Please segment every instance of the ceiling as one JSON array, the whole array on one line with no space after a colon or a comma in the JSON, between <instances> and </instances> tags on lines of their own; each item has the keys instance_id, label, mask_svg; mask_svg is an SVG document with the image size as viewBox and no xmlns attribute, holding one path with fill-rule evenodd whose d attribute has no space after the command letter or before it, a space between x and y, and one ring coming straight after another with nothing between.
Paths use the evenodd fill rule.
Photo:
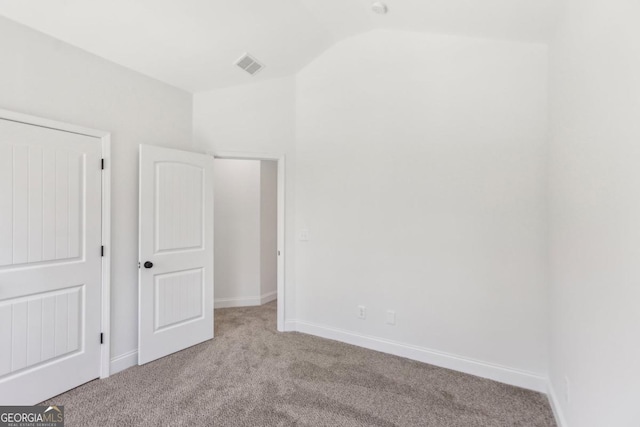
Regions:
<instances>
[{"instance_id":1,"label":"ceiling","mask_svg":"<svg viewBox=\"0 0 640 427\"><path fill-rule=\"evenodd\" d=\"M157 79L192 92L197 92L292 74L339 40L376 28L384 28L486 37L522 41L546 42L554 24L556 0L386 0L390 12L386 15L377 15L371 11L371 0L68 0L0 0L0 15L16 21L102 57ZM267 66L252 77L233 64L246 51Z\"/></svg>"}]
</instances>

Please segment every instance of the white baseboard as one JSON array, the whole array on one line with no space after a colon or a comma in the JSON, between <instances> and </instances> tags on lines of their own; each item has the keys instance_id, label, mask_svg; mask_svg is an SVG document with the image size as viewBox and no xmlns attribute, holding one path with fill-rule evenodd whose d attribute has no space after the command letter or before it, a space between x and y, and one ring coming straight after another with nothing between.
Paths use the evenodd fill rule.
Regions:
<instances>
[{"instance_id":1,"label":"white baseboard","mask_svg":"<svg viewBox=\"0 0 640 427\"><path fill-rule=\"evenodd\" d=\"M285 320L284 325L284 331L287 332L292 332L297 331L296 326L296 321L290 320Z\"/></svg>"},{"instance_id":2,"label":"white baseboard","mask_svg":"<svg viewBox=\"0 0 640 427\"><path fill-rule=\"evenodd\" d=\"M273 301L277 299L277 291L273 291L262 295L261 298L261 305Z\"/></svg>"},{"instance_id":3,"label":"white baseboard","mask_svg":"<svg viewBox=\"0 0 640 427\"><path fill-rule=\"evenodd\" d=\"M235 307L256 306L260 305L261 297L241 297L239 298L215 298L214 303L214 308L228 308Z\"/></svg>"},{"instance_id":4,"label":"white baseboard","mask_svg":"<svg viewBox=\"0 0 640 427\"><path fill-rule=\"evenodd\" d=\"M249 297L229 298L214 298L214 308L226 308L237 307L258 306L274 300L277 298L277 292L273 292L267 293L260 296Z\"/></svg>"},{"instance_id":5,"label":"white baseboard","mask_svg":"<svg viewBox=\"0 0 640 427\"><path fill-rule=\"evenodd\" d=\"M558 397L551 381L548 381L547 395L558 427L569 427L564 417L561 406L559 402Z\"/></svg>"},{"instance_id":6,"label":"white baseboard","mask_svg":"<svg viewBox=\"0 0 640 427\"><path fill-rule=\"evenodd\" d=\"M111 359L110 364L110 374L112 375L119 372L129 368L138 364L138 350L134 350L115 357Z\"/></svg>"},{"instance_id":7,"label":"white baseboard","mask_svg":"<svg viewBox=\"0 0 640 427\"><path fill-rule=\"evenodd\" d=\"M543 375L459 356L438 351L375 337L358 334L348 331L297 320L299 321L286 321L285 326L285 331L296 331L309 334L395 355L449 369L454 370L543 393L547 392L547 378Z\"/></svg>"}]
</instances>

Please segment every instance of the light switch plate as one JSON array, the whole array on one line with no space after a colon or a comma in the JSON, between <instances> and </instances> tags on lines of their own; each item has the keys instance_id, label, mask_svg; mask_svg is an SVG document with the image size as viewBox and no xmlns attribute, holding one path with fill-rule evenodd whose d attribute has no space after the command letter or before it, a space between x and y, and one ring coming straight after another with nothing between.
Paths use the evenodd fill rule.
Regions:
<instances>
[{"instance_id":1,"label":"light switch plate","mask_svg":"<svg viewBox=\"0 0 640 427\"><path fill-rule=\"evenodd\" d=\"M366 307L362 305L358 305L360 306L357 306L357 317L364 320L366 317Z\"/></svg>"},{"instance_id":2,"label":"light switch plate","mask_svg":"<svg viewBox=\"0 0 640 427\"><path fill-rule=\"evenodd\" d=\"M389 325L395 325L396 323L396 315L395 311L391 310L387 310L386 315L386 321L385 323Z\"/></svg>"}]
</instances>

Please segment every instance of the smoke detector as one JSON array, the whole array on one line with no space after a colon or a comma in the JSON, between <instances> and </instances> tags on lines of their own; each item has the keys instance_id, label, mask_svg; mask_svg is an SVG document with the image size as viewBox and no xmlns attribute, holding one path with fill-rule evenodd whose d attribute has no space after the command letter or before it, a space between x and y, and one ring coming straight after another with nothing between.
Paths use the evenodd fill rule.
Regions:
<instances>
[{"instance_id":1,"label":"smoke detector","mask_svg":"<svg viewBox=\"0 0 640 427\"><path fill-rule=\"evenodd\" d=\"M253 57L247 53L246 53L234 63L248 73L253 76L265 67L264 65L260 63Z\"/></svg>"},{"instance_id":2,"label":"smoke detector","mask_svg":"<svg viewBox=\"0 0 640 427\"><path fill-rule=\"evenodd\" d=\"M387 14L388 10L388 8L385 3L380 2L376 2L372 4L372 11L378 14L382 15Z\"/></svg>"}]
</instances>

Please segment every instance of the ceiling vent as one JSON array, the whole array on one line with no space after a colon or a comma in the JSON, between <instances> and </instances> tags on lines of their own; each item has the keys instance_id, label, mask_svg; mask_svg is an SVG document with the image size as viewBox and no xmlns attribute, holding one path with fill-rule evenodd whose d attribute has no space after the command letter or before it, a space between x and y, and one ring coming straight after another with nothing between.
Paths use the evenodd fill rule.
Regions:
<instances>
[{"instance_id":1,"label":"ceiling vent","mask_svg":"<svg viewBox=\"0 0 640 427\"><path fill-rule=\"evenodd\" d=\"M381 2L376 2L372 4L372 9L375 13L385 15L383 14L387 14L388 10L387 5Z\"/></svg>"},{"instance_id":2,"label":"ceiling vent","mask_svg":"<svg viewBox=\"0 0 640 427\"><path fill-rule=\"evenodd\" d=\"M251 75L254 75L264 68L264 65L260 63L254 58L247 53L245 53L237 62L236 60L236 65Z\"/></svg>"}]
</instances>

